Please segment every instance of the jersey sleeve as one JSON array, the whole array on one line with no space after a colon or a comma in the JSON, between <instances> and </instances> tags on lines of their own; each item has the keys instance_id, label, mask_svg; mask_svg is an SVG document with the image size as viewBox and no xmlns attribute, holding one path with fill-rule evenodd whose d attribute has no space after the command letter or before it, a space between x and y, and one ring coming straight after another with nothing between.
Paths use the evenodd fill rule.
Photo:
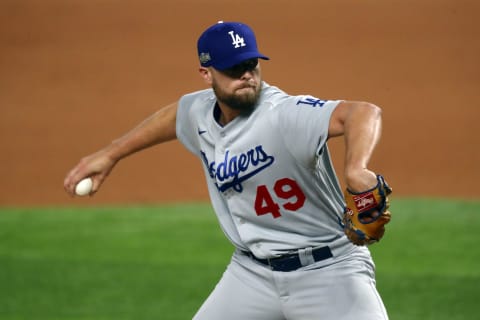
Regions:
<instances>
[{"instance_id":1,"label":"jersey sleeve","mask_svg":"<svg viewBox=\"0 0 480 320\"><path fill-rule=\"evenodd\" d=\"M195 130L196 127L194 122L192 106L193 102L193 95L186 95L180 98L178 105L176 120L176 132L177 138L188 150L197 155L198 155L199 151L199 144Z\"/></svg>"},{"instance_id":2,"label":"jersey sleeve","mask_svg":"<svg viewBox=\"0 0 480 320\"><path fill-rule=\"evenodd\" d=\"M285 100L278 109L277 116L277 120L278 129L283 139L287 149L298 161L307 166L315 159L316 155L320 154L328 138L328 132L331 115L341 100L322 100L312 96L294 96Z\"/></svg>"}]
</instances>

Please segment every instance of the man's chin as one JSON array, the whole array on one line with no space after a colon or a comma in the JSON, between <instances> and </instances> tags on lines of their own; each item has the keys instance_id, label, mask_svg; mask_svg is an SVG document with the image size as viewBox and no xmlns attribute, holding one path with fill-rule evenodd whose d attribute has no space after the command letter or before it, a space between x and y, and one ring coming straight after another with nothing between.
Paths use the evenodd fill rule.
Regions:
<instances>
[{"instance_id":1,"label":"man's chin","mask_svg":"<svg viewBox=\"0 0 480 320\"><path fill-rule=\"evenodd\" d=\"M255 107L260 95L260 90L257 91L256 87L249 86L245 86L235 90L232 94L228 95L224 94L215 87L213 87L216 95L219 100L228 106L233 109L242 111L242 113L250 113Z\"/></svg>"},{"instance_id":2,"label":"man's chin","mask_svg":"<svg viewBox=\"0 0 480 320\"><path fill-rule=\"evenodd\" d=\"M233 109L240 110L248 113L249 112L253 110L256 104L257 100L254 94L252 94L247 96L245 95L237 95L236 99L231 100L226 104L228 105Z\"/></svg>"}]
</instances>

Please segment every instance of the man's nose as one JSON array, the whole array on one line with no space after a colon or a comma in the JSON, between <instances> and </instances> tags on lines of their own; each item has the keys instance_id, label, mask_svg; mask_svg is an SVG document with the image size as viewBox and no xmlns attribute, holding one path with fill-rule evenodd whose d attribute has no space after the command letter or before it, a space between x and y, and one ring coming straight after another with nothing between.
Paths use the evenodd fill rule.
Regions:
<instances>
[{"instance_id":1,"label":"man's nose","mask_svg":"<svg viewBox=\"0 0 480 320\"><path fill-rule=\"evenodd\" d=\"M247 81L253 78L254 77L253 72L253 70L247 70L242 74L241 79L243 80L247 80Z\"/></svg>"}]
</instances>

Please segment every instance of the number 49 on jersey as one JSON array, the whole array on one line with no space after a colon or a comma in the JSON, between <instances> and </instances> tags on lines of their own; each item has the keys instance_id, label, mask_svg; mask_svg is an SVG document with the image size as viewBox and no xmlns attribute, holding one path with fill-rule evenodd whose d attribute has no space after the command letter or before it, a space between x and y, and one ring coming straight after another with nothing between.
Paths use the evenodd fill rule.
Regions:
<instances>
[{"instance_id":1,"label":"number 49 on jersey","mask_svg":"<svg viewBox=\"0 0 480 320\"><path fill-rule=\"evenodd\" d=\"M261 185L257 187L257 192L254 206L256 213L258 216L270 214L275 218L281 217L280 208L280 204L285 210L296 211L302 207L303 207L306 199L305 195L295 180L288 178L283 178L276 181L271 191L266 185ZM277 203L274 198L278 199Z\"/></svg>"}]
</instances>

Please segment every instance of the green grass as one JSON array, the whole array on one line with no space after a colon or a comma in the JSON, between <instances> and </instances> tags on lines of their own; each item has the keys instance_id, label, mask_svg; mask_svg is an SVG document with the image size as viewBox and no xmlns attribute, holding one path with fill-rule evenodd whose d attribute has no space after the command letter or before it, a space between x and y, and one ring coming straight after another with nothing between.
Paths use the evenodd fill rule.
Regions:
<instances>
[{"instance_id":1,"label":"green grass","mask_svg":"<svg viewBox=\"0 0 480 320\"><path fill-rule=\"evenodd\" d=\"M446 319L455 320L480 318L477 306L480 290L480 208L480 202L471 202L436 200L409 200L405 199L392 203L393 217L383 241L370 248L377 265L377 286L388 308L391 319Z\"/></svg>"},{"instance_id":2,"label":"green grass","mask_svg":"<svg viewBox=\"0 0 480 320\"><path fill-rule=\"evenodd\" d=\"M187 205L157 208L122 208L29 210L25 209L3 210L0 215L0 319L190 319L220 277L233 249L219 230L209 205Z\"/></svg>"},{"instance_id":3,"label":"green grass","mask_svg":"<svg viewBox=\"0 0 480 320\"><path fill-rule=\"evenodd\" d=\"M229 260L233 248L227 241L218 226L210 206L205 203L175 206L108 208L0 209L0 319L190 319L217 282ZM477 312L476 303L480 294L480 203L431 199L397 199L392 204L393 218L381 243L371 246L377 269L377 284L392 320L439 319L475 319Z\"/></svg>"}]
</instances>

